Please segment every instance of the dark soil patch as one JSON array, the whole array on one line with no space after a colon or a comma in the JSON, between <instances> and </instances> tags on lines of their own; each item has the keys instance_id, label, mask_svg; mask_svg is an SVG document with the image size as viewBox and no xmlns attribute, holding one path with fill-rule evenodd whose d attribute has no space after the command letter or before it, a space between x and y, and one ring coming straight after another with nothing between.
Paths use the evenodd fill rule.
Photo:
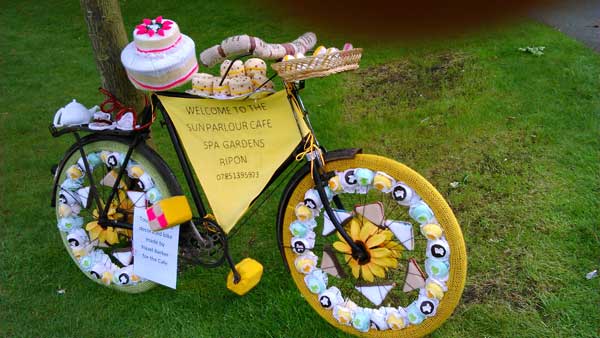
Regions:
<instances>
[{"instance_id":1,"label":"dark soil patch","mask_svg":"<svg viewBox=\"0 0 600 338\"><path fill-rule=\"evenodd\" d=\"M465 70L471 64L469 55L461 53L446 52L441 54L431 55L416 59L407 59L391 62L381 65L361 69L352 75L354 89L348 92L353 94L346 97L344 102L348 106L360 106L361 103L368 102L397 107L415 108L425 101L435 100L441 96L444 91L454 89L463 77Z\"/></svg>"}]
</instances>

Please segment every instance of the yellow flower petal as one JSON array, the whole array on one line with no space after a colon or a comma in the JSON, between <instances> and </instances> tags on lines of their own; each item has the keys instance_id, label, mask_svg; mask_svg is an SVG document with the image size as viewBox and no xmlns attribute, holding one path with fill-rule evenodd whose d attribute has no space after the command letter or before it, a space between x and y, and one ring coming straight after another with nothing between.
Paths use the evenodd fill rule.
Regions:
<instances>
[{"instance_id":1,"label":"yellow flower petal","mask_svg":"<svg viewBox=\"0 0 600 338\"><path fill-rule=\"evenodd\" d=\"M104 243L106 240L106 231L101 231L98 237L100 243Z\"/></svg>"},{"instance_id":2,"label":"yellow flower petal","mask_svg":"<svg viewBox=\"0 0 600 338\"><path fill-rule=\"evenodd\" d=\"M106 231L106 241L110 244L115 244L119 242L118 236L116 232L115 232L113 228L108 228Z\"/></svg>"},{"instance_id":3,"label":"yellow flower petal","mask_svg":"<svg viewBox=\"0 0 600 338\"><path fill-rule=\"evenodd\" d=\"M373 249L369 249L371 257L375 258L380 257L388 257L393 255L393 252L390 250L386 248L377 248Z\"/></svg>"},{"instance_id":4,"label":"yellow flower petal","mask_svg":"<svg viewBox=\"0 0 600 338\"><path fill-rule=\"evenodd\" d=\"M132 231L127 229L125 229L119 228L115 230L117 234L121 234L126 236L130 238L131 238L132 235Z\"/></svg>"},{"instance_id":5,"label":"yellow flower petal","mask_svg":"<svg viewBox=\"0 0 600 338\"><path fill-rule=\"evenodd\" d=\"M348 264L351 268L353 276L357 279L359 278L360 272L360 265L353 259L351 259L348 263Z\"/></svg>"},{"instance_id":6,"label":"yellow flower petal","mask_svg":"<svg viewBox=\"0 0 600 338\"><path fill-rule=\"evenodd\" d=\"M385 243L384 247L385 247L391 250L395 250L396 249L401 251L404 249L402 249L403 247L398 243L394 241L389 241Z\"/></svg>"},{"instance_id":7,"label":"yellow flower petal","mask_svg":"<svg viewBox=\"0 0 600 338\"><path fill-rule=\"evenodd\" d=\"M364 219L363 222L359 237L361 241L365 243L369 237L377 232L378 228L368 220Z\"/></svg>"},{"instance_id":8,"label":"yellow flower petal","mask_svg":"<svg viewBox=\"0 0 600 338\"><path fill-rule=\"evenodd\" d=\"M373 248L385 242L386 238L385 234L381 233L379 233L370 237L365 243L368 248Z\"/></svg>"},{"instance_id":9,"label":"yellow flower petal","mask_svg":"<svg viewBox=\"0 0 600 338\"><path fill-rule=\"evenodd\" d=\"M93 241L99 237L100 233L102 233L103 229L100 227L96 227L89 231L90 236L90 240Z\"/></svg>"},{"instance_id":10,"label":"yellow flower petal","mask_svg":"<svg viewBox=\"0 0 600 338\"><path fill-rule=\"evenodd\" d=\"M363 278L364 279L369 282L373 282L374 281L374 277L371 271L368 266L369 265L362 265L361 267L361 271Z\"/></svg>"},{"instance_id":11,"label":"yellow flower petal","mask_svg":"<svg viewBox=\"0 0 600 338\"><path fill-rule=\"evenodd\" d=\"M391 257L400 257L404 248L403 246L395 242L387 242L384 247L392 251Z\"/></svg>"},{"instance_id":12,"label":"yellow flower petal","mask_svg":"<svg viewBox=\"0 0 600 338\"><path fill-rule=\"evenodd\" d=\"M86 226L85 229L89 231L97 227L98 227L98 222L96 221L91 221L93 222L89 222Z\"/></svg>"},{"instance_id":13,"label":"yellow flower petal","mask_svg":"<svg viewBox=\"0 0 600 338\"><path fill-rule=\"evenodd\" d=\"M372 263L367 264L367 265L372 273L376 276L381 278L385 278L385 269L382 267L371 262Z\"/></svg>"},{"instance_id":14,"label":"yellow flower petal","mask_svg":"<svg viewBox=\"0 0 600 338\"><path fill-rule=\"evenodd\" d=\"M398 264L398 263L397 259L389 257L383 257L379 258L371 258L371 262L377 265L384 267L396 268Z\"/></svg>"},{"instance_id":15,"label":"yellow flower petal","mask_svg":"<svg viewBox=\"0 0 600 338\"><path fill-rule=\"evenodd\" d=\"M355 219L352 219L350 223L350 236L355 240L357 240L359 237L360 230L360 226L359 222Z\"/></svg>"},{"instance_id":16,"label":"yellow flower petal","mask_svg":"<svg viewBox=\"0 0 600 338\"><path fill-rule=\"evenodd\" d=\"M349 254L351 253L351 249L349 245L347 243L339 241L337 241L333 243L333 247L340 252Z\"/></svg>"},{"instance_id":17,"label":"yellow flower petal","mask_svg":"<svg viewBox=\"0 0 600 338\"><path fill-rule=\"evenodd\" d=\"M339 231L336 231L337 236L340 241L345 242L345 239L344 239Z\"/></svg>"},{"instance_id":18,"label":"yellow flower petal","mask_svg":"<svg viewBox=\"0 0 600 338\"><path fill-rule=\"evenodd\" d=\"M128 198L124 191L121 190L119 193L119 199L120 201L119 208L129 211L129 210L133 209L134 206L132 201Z\"/></svg>"}]
</instances>

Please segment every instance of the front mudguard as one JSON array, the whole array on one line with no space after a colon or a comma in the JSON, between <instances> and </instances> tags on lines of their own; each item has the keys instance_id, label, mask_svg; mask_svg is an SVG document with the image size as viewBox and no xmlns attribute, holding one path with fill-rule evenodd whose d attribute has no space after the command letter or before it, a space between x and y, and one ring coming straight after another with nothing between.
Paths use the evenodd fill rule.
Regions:
<instances>
[{"instance_id":1,"label":"front mudguard","mask_svg":"<svg viewBox=\"0 0 600 338\"><path fill-rule=\"evenodd\" d=\"M63 157L56 167L54 172L52 193L51 200L51 207L56 207L56 201L57 191L60 184L60 177L57 176L63 171L67 160L72 156L74 152L78 152L80 147L84 146L90 143L103 140L107 140L121 142L127 144L131 144L131 138L112 135L90 134L80 139L80 141L73 144L65 153ZM146 146L141 143L138 147Z\"/></svg>"},{"instance_id":2,"label":"front mudguard","mask_svg":"<svg viewBox=\"0 0 600 338\"><path fill-rule=\"evenodd\" d=\"M310 174L311 168L310 162L308 162L298 170L296 172L292 177L284 190L279 204L278 211L276 228L277 232L277 239L280 252L285 263L285 256L283 244L283 221L286 207L294 189L301 179ZM340 149L327 152L323 154L326 163L332 161L354 158L357 154L362 153L362 149L358 148L349 148L347 149ZM284 264L288 269L287 264Z\"/></svg>"}]
</instances>

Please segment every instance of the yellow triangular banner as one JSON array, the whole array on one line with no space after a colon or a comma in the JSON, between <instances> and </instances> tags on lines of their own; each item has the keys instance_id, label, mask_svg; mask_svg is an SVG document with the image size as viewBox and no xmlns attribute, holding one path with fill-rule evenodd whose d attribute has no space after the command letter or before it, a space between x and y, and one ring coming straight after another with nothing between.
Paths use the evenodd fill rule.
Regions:
<instances>
[{"instance_id":1,"label":"yellow triangular banner","mask_svg":"<svg viewBox=\"0 0 600 338\"><path fill-rule=\"evenodd\" d=\"M219 225L227 232L229 232L270 180L275 172L299 144L307 129L302 121L300 131L285 91L281 91L264 98L257 100L250 99L241 101L192 98L158 95L159 99L174 123L184 148L200 182Z\"/></svg>"}]
</instances>

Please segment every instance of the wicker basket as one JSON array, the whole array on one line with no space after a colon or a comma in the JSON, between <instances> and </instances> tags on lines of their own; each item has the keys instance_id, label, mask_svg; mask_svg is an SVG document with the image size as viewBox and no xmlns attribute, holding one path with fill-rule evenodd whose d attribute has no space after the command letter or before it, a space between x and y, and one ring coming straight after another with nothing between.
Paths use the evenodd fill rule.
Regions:
<instances>
[{"instance_id":1,"label":"wicker basket","mask_svg":"<svg viewBox=\"0 0 600 338\"><path fill-rule=\"evenodd\" d=\"M362 55L362 48L356 48L346 51L341 51L325 55L316 56L290 60L272 64L271 66L283 80L289 82L302 80L317 77L323 77L340 72L357 69Z\"/></svg>"}]
</instances>

